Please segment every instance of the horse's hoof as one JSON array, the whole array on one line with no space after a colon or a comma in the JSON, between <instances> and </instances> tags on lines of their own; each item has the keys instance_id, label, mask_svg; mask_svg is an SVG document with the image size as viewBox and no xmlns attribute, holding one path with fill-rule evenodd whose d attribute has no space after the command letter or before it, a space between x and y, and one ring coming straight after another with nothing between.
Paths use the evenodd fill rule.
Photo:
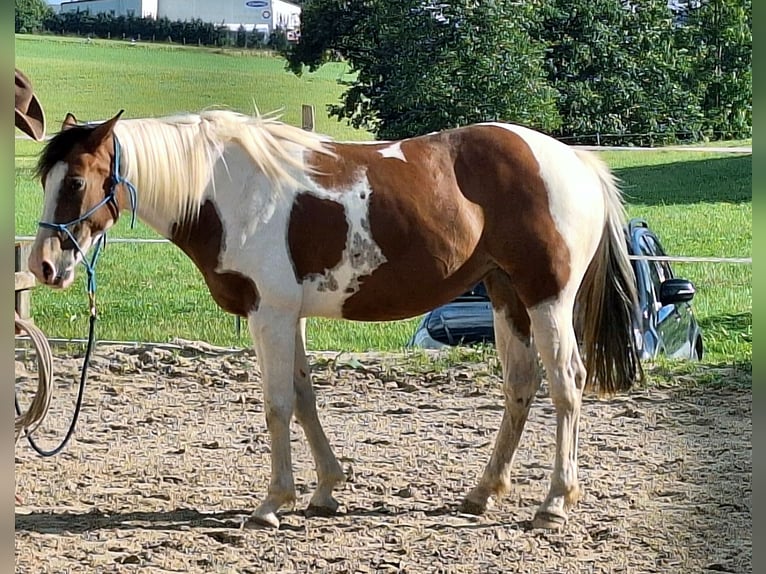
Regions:
<instances>
[{"instance_id":1,"label":"horse's hoof","mask_svg":"<svg viewBox=\"0 0 766 574\"><path fill-rule=\"evenodd\" d=\"M547 511L538 511L535 515L532 524L533 528L551 530L559 530L563 528L567 521L567 517Z\"/></svg>"},{"instance_id":2,"label":"horse's hoof","mask_svg":"<svg viewBox=\"0 0 766 574\"><path fill-rule=\"evenodd\" d=\"M280 521L279 520L274 512L270 512L264 515L259 515L253 514L247 519L243 525L243 529L278 529L280 525Z\"/></svg>"},{"instance_id":3,"label":"horse's hoof","mask_svg":"<svg viewBox=\"0 0 766 574\"><path fill-rule=\"evenodd\" d=\"M474 515L478 516L484 514L488 506L488 502L482 503L476 502L467 498L462 501L459 510L461 513Z\"/></svg>"}]
</instances>

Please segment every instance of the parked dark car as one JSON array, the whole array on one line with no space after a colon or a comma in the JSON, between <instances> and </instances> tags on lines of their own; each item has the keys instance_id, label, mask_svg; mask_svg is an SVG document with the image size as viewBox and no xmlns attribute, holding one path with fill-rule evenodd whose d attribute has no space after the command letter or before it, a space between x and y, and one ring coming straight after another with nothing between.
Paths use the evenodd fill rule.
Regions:
<instances>
[{"instance_id":1,"label":"parked dark car","mask_svg":"<svg viewBox=\"0 0 766 574\"><path fill-rule=\"evenodd\" d=\"M690 280L676 277L669 262L633 258L632 263L636 277L639 306L640 325L633 325L636 336L641 338L642 359L653 359L660 355L676 358L701 359L703 354L703 342L701 330L694 315L691 303L696 289ZM436 348L447 346L494 343L494 334L492 308L484 283L480 283L472 289L449 303L434 309L423 317L408 345L417 347ZM628 224L626 231L628 250L631 255L654 257L667 256L659 240L643 219L633 219Z\"/></svg>"}]
</instances>

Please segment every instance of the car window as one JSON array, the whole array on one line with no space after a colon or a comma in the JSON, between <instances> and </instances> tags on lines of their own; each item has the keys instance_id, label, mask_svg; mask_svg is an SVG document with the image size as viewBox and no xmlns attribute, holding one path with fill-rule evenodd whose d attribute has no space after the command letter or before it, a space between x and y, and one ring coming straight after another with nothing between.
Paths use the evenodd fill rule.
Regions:
<instances>
[{"instance_id":1,"label":"car window","mask_svg":"<svg viewBox=\"0 0 766 574\"><path fill-rule=\"evenodd\" d=\"M673 278L672 269L667 261L653 261L655 266L657 275L661 282ZM660 256L664 256L665 254L657 239L650 235L645 235L644 238L653 255Z\"/></svg>"},{"instance_id":2,"label":"car window","mask_svg":"<svg viewBox=\"0 0 766 574\"><path fill-rule=\"evenodd\" d=\"M647 261L652 284L653 298L659 308L659 295L661 283L668 279L673 278L672 270L668 262L664 261L651 260ZM657 256L665 256L664 251L655 238L647 234L641 236L639 243L642 254L650 257Z\"/></svg>"},{"instance_id":3,"label":"car window","mask_svg":"<svg viewBox=\"0 0 766 574\"><path fill-rule=\"evenodd\" d=\"M662 269L656 260L646 260L646 267L649 273L649 279L648 284L643 287L647 290L648 300L655 309L659 308L659 299L660 285L663 279ZM656 242L650 242L649 238L645 235L641 235L639 239L639 247L642 255L649 257L657 255L655 250Z\"/></svg>"}]
</instances>

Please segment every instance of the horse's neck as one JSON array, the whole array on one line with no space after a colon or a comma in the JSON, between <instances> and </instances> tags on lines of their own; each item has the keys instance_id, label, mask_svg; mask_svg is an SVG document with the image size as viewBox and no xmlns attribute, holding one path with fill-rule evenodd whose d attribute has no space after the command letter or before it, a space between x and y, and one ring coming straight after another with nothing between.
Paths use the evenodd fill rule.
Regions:
<instances>
[{"instance_id":1,"label":"horse's neck","mask_svg":"<svg viewBox=\"0 0 766 574\"><path fill-rule=\"evenodd\" d=\"M164 198L173 197L177 190L164 188L174 185L178 178L158 175L170 169L168 165L153 161L154 156L146 157L146 152L151 149L150 154L157 154L161 145L147 147L147 131L147 127L141 125L145 120L127 120L115 128L115 134L125 142L123 146L127 165L127 179L136 187L137 218L165 238L171 239L173 225L182 217L176 213L169 213ZM137 153L138 148L142 148L142 154ZM163 141L162 137L157 135L159 142ZM180 137L178 143L185 142ZM183 151L181 155L185 156L187 152ZM183 183L178 182L183 188Z\"/></svg>"},{"instance_id":2,"label":"horse's neck","mask_svg":"<svg viewBox=\"0 0 766 574\"><path fill-rule=\"evenodd\" d=\"M154 211L149 209L141 208L139 198L139 206L137 212L137 218L151 228L158 234L167 239L171 239L172 233L173 222L161 217Z\"/></svg>"},{"instance_id":3,"label":"horse's neck","mask_svg":"<svg viewBox=\"0 0 766 574\"><path fill-rule=\"evenodd\" d=\"M146 132L132 127L142 125L137 121L122 128L129 143L126 147L130 157L129 174L137 188L138 218L164 237L171 238L174 224L180 224L213 194L217 197L234 193L236 197L230 199L238 204L231 210L244 209L254 213L255 220L265 217L266 212L273 211L275 201L289 194L281 193L283 185L288 188L302 185L306 174L300 169L305 148L302 144L287 141L276 158L261 163L257 157L259 150L258 145L243 143L232 137L224 137L224 144L186 148L192 138L178 138L178 147L172 148L172 138L165 139L165 144L177 154L168 165L153 160L159 156L146 156L147 147L141 145ZM178 209L174 209L176 196L181 204ZM184 163L182 173L177 173L179 163ZM187 197L180 196L189 191L193 192ZM276 188L274 180L282 180ZM244 189L249 193L236 195ZM146 168L153 171L142 173ZM175 185L179 189L171 189Z\"/></svg>"}]
</instances>

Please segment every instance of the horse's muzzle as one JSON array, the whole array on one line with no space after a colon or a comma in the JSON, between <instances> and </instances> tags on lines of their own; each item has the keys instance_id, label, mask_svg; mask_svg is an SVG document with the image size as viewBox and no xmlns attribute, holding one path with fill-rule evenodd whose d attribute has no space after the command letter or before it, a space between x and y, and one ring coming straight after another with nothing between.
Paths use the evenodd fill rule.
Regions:
<instances>
[{"instance_id":1,"label":"horse's muzzle","mask_svg":"<svg viewBox=\"0 0 766 574\"><path fill-rule=\"evenodd\" d=\"M29 269L40 283L49 287L63 289L69 287L74 281L74 268L78 259L73 250L68 251L62 250L58 238L49 237L47 238L38 238L34 244L28 260Z\"/></svg>"}]
</instances>

